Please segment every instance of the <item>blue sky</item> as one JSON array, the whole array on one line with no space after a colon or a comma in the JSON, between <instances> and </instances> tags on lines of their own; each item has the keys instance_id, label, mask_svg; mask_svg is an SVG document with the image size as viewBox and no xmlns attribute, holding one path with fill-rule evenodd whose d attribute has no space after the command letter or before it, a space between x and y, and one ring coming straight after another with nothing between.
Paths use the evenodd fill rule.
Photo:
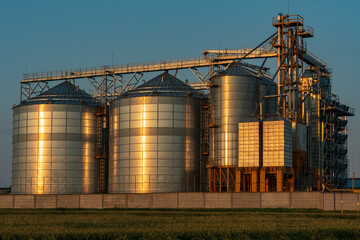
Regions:
<instances>
[{"instance_id":1,"label":"blue sky","mask_svg":"<svg viewBox=\"0 0 360 240\"><path fill-rule=\"evenodd\" d=\"M200 56L203 49L218 49L220 40L220 47L229 49L255 46L275 31L271 23L272 18L279 13L299 14L305 18L305 23L315 29L315 37L308 40L308 49L329 64L333 71L333 91L339 95L343 103L350 105L356 109L360 109L360 86L358 72L358 57L360 53L359 43L360 1L310 0L297 1L293 0L256 0L218 1L206 0L128 1L58 0L31 1L1 0L0 5L0 78L3 91L0 104L1 119L0 132L0 186L9 186L11 174L11 144L12 104L19 104L20 83L23 73L105 65ZM349 154L350 164L360 178L360 148L356 146L360 141L359 116L350 119ZM184 77L195 78L190 74L182 73ZM88 85L84 84L85 91L89 89Z\"/></svg>"}]
</instances>

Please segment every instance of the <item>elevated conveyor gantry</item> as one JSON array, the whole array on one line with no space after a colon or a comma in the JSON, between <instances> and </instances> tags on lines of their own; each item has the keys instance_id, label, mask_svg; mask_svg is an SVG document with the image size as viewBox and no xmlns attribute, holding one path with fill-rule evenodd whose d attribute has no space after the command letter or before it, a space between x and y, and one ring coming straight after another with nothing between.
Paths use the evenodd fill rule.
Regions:
<instances>
[{"instance_id":1,"label":"elevated conveyor gantry","mask_svg":"<svg viewBox=\"0 0 360 240\"><path fill-rule=\"evenodd\" d=\"M126 90L134 88L141 79L145 72L166 71L173 70L177 71L181 69L190 69L203 85L206 86L206 79L208 79L213 71L214 67L226 66L236 60L243 58L245 55L247 59L275 57L276 55L275 49L261 48L256 50L246 48L237 50L236 54L215 56L211 55L205 55L202 57L189 58L140 63L116 65L75 69L73 70L65 70L30 73L25 73L21 82L21 90L20 101L38 95L47 88L48 82L53 81L65 80L74 81L78 79L87 79L94 89L98 97L106 95L107 101L111 100L122 93ZM246 63L241 63L243 67L255 70L259 70L258 66ZM209 71L203 76L196 68L208 67ZM126 79L123 75L131 75Z\"/></svg>"}]
</instances>

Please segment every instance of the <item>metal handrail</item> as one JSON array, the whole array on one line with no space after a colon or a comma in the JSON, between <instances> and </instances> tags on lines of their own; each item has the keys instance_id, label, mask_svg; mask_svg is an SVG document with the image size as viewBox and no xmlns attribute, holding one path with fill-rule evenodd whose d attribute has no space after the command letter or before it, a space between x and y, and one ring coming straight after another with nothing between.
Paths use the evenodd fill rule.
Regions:
<instances>
[{"instance_id":1,"label":"metal handrail","mask_svg":"<svg viewBox=\"0 0 360 240\"><path fill-rule=\"evenodd\" d=\"M105 71L111 74L115 72L133 72L151 70L164 68L166 64L170 64L174 68L185 68L190 66L188 65L195 65L193 66L204 64L204 61L209 63L214 62L217 60L223 60L227 56L209 55L205 55L205 56L189 58L172 59L168 60L145 62L139 62L137 63L123 64L105 65L97 67L80 68L76 69L64 70L59 70L43 72L27 73L23 73L23 80L28 80L42 78L71 78L72 74L75 77L83 76L100 75L104 74ZM254 49L252 48L245 48L237 50L236 54L230 54L233 56L241 58L245 54ZM257 49L253 52L255 56L271 51L271 49L266 47Z\"/></svg>"},{"instance_id":2,"label":"metal handrail","mask_svg":"<svg viewBox=\"0 0 360 240\"><path fill-rule=\"evenodd\" d=\"M314 35L314 29L313 28L309 26L307 26L303 27L303 29L304 31L309 33L310 35Z\"/></svg>"},{"instance_id":3,"label":"metal handrail","mask_svg":"<svg viewBox=\"0 0 360 240\"><path fill-rule=\"evenodd\" d=\"M200 63L200 61L207 60L213 60L217 57L211 57L206 58L202 57L185 58L177 59L172 59L164 61L158 61L142 62L126 64L121 64L107 65L96 67L90 67L74 69L66 70L59 70L42 72L28 73L23 73L23 79L29 79L46 77L65 76L70 76L75 74L88 73L86 74L92 73L96 74L105 70L110 72L115 69L130 69L138 67L143 67L147 65L159 65L159 66L167 64L177 64L180 68L185 62L187 63L191 62L196 63L196 62Z\"/></svg>"},{"instance_id":4,"label":"metal handrail","mask_svg":"<svg viewBox=\"0 0 360 240\"><path fill-rule=\"evenodd\" d=\"M203 50L202 53L206 55L206 59L208 55L209 56L213 56L209 54L212 54L225 55L225 56L229 55L240 54L244 54L248 52L253 50L253 48L241 48L239 49L233 49L215 50ZM253 52L258 52L262 53L265 52L269 52L273 49L272 48L271 46L263 46L265 47L260 47Z\"/></svg>"},{"instance_id":5,"label":"metal handrail","mask_svg":"<svg viewBox=\"0 0 360 240\"><path fill-rule=\"evenodd\" d=\"M301 27L299 31L301 32L299 33L307 33L313 36L314 34L314 29L312 27L308 26L304 26L302 27Z\"/></svg>"},{"instance_id":6,"label":"metal handrail","mask_svg":"<svg viewBox=\"0 0 360 240\"><path fill-rule=\"evenodd\" d=\"M286 22L284 19L284 24L286 24L288 22L296 22L294 21L298 22L302 24L304 23L304 18L299 15L286 15L284 16L286 20ZM278 16L272 18L272 23L275 24L280 23L280 19L279 21Z\"/></svg>"}]
</instances>

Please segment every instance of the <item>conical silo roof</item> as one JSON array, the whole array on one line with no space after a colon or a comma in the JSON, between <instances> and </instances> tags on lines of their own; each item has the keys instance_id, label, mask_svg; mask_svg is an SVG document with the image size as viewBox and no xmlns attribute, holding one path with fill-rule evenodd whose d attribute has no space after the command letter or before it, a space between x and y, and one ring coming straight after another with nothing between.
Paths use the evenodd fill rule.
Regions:
<instances>
[{"instance_id":1,"label":"conical silo roof","mask_svg":"<svg viewBox=\"0 0 360 240\"><path fill-rule=\"evenodd\" d=\"M229 66L229 67L222 71L216 74L214 77L227 76L243 76L254 77L258 78L258 76L249 70L246 69L242 67L239 64L235 63L234 63Z\"/></svg>"},{"instance_id":2,"label":"conical silo roof","mask_svg":"<svg viewBox=\"0 0 360 240\"><path fill-rule=\"evenodd\" d=\"M78 88L78 87L67 81L65 81L36 96L27 100L21 102L20 105L48 104L71 104L75 105L79 104L94 105L98 105L98 102L91 95L87 93L83 90Z\"/></svg>"},{"instance_id":3,"label":"conical silo roof","mask_svg":"<svg viewBox=\"0 0 360 240\"><path fill-rule=\"evenodd\" d=\"M126 92L122 94L119 98L141 97L144 96L166 96L183 97L187 97L189 96L197 98L204 98L203 94L198 91L177 78L171 75L167 72L165 72L148 81L134 89Z\"/></svg>"}]
</instances>

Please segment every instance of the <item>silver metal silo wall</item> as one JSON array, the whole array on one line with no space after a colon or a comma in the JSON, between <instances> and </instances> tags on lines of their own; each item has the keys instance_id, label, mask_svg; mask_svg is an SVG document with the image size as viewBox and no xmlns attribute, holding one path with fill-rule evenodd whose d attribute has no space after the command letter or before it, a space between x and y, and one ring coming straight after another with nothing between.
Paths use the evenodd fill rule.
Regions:
<instances>
[{"instance_id":1,"label":"silver metal silo wall","mask_svg":"<svg viewBox=\"0 0 360 240\"><path fill-rule=\"evenodd\" d=\"M213 121L216 127L212 130L212 134L210 142L210 158L215 166L238 166L238 123L242 121L248 121L259 101L260 85L260 79L254 76L228 76L227 75L215 77L213 80L215 87L212 88L212 102L214 106L212 106Z\"/></svg>"},{"instance_id":2,"label":"silver metal silo wall","mask_svg":"<svg viewBox=\"0 0 360 240\"><path fill-rule=\"evenodd\" d=\"M110 138L109 173L109 193L139 193L199 191L200 185L200 99L189 97L148 96L144 97L121 98L112 102L110 108Z\"/></svg>"},{"instance_id":3,"label":"silver metal silo wall","mask_svg":"<svg viewBox=\"0 0 360 240\"><path fill-rule=\"evenodd\" d=\"M11 192L15 194L76 194L97 193L98 189L98 165L95 156L96 126L95 111L95 107L83 105L45 104L38 104L36 105L25 105L14 108L13 113L13 142L12 165L12 179Z\"/></svg>"}]
</instances>

